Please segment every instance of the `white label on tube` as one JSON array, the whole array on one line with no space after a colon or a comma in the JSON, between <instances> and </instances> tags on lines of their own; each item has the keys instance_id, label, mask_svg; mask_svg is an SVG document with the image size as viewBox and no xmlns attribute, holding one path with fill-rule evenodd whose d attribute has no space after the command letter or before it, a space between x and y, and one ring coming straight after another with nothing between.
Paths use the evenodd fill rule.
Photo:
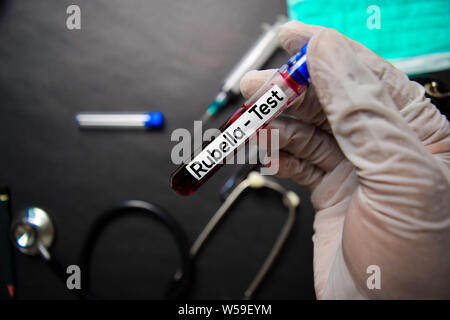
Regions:
<instances>
[{"instance_id":1,"label":"white label on tube","mask_svg":"<svg viewBox=\"0 0 450 320\"><path fill-rule=\"evenodd\" d=\"M201 151L186 167L190 174L198 180L202 179L209 172L218 164L222 163L224 159L240 146L244 142L250 137L262 126L278 112L281 108L285 106L287 102L287 98L284 92L276 85L274 85L252 105L236 120L232 124Z\"/></svg>"}]
</instances>

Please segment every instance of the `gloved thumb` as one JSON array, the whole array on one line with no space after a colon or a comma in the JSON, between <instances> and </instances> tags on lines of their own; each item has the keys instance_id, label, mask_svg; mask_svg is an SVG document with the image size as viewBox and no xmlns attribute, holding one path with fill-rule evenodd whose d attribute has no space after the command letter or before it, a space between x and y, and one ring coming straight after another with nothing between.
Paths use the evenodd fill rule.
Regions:
<instances>
[{"instance_id":1,"label":"gloved thumb","mask_svg":"<svg viewBox=\"0 0 450 320\"><path fill-rule=\"evenodd\" d=\"M307 51L307 62L311 80L321 105L325 112L336 140L346 157L355 167L365 197L369 197L366 202L377 206L377 210L398 214L405 213L403 199L425 199L424 193L433 192L429 187L432 183L437 190L447 190L450 179L448 169L428 151L410 127L399 111L406 106L396 106L399 101L408 104L402 99L394 99L391 89L386 87L386 79L381 80L380 76L393 75L398 76L398 72L390 72L386 69L386 74L375 74L373 66L369 66L353 41L332 29L324 29L310 39ZM384 64L383 68L393 67L380 58ZM374 63L373 54L369 63ZM405 76L401 81L408 81ZM408 103L413 103L414 97Z\"/></svg>"}]
</instances>

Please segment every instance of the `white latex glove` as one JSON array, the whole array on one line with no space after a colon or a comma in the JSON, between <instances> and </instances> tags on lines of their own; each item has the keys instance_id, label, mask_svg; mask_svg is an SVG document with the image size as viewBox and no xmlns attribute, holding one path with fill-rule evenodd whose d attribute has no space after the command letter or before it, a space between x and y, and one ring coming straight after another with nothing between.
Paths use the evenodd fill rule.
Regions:
<instances>
[{"instance_id":1,"label":"white latex glove","mask_svg":"<svg viewBox=\"0 0 450 320\"><path fill-rule=\"evenodd\" d=\"M331 29L291 22L280 29L280 39L284 48L294 55L308 40L307 61L312 84L302 101L295 102L286 112L297 119L280 117L272 122L270 127L280 129L280 177L290 178L310 188L312 202L316 210L314 225L314 275L316 295L319 299L347 299L370 298L393 299L450 298L450 123L424 96L424 89L386 61L362 45ZM271 76L274 70L248 72L241 83L242 94L247 98ZM379 266L381 273L381 289L368 289L367 280L371 276L366 269L372 265Z\"/></svg>"}]
</instances>

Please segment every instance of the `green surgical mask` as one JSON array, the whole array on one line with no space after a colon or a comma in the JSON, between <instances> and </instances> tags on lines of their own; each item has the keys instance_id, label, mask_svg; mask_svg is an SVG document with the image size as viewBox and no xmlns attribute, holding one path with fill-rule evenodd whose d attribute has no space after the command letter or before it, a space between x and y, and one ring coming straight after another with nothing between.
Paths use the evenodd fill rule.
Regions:
<instances>
[{"instance_id":1,"label":"green surgical mask","mask_svg":"<svg viewBox=\"0 0 450 320\"><path fill-rule=\"evenodd\" d=\"M414 74L450 69L450 0L337 0L333 1L325 0L287 0L288 13L291 20L298 20L308 24L314 24L334 28L351 38L365 45L381 56L389 60L401 70L409 74Z\"/></svg>"}]
</instances>

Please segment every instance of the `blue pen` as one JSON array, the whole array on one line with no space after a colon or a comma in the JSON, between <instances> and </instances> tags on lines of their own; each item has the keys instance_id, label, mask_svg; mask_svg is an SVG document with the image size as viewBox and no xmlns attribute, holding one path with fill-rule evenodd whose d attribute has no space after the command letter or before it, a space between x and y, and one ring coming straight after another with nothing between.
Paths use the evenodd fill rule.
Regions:
<instances>
[{"instance_id":1,"label":"blue pen","mask_svg":"<svg viewBox=\"0 0 450 320\"><path fill-rule=\"evenodd\" d=\"M158 129L164 127L164 116L162 112L158 111L152 111L154 112L136 113L80 113L76 115L75 120L77 124L80 128L93 129L137 129L141 128L146 129Z\"/></svg>"}]
</instances>

